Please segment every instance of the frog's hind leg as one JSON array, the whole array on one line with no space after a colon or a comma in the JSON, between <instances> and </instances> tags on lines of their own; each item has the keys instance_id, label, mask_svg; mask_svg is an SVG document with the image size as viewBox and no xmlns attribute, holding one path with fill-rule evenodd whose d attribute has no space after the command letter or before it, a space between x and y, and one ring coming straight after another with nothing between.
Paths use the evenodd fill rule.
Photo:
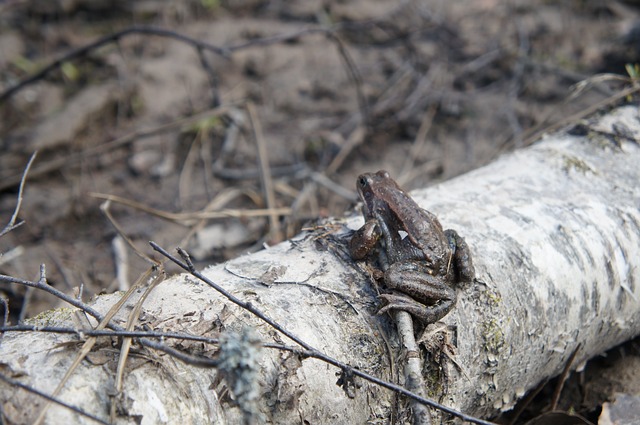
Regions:
<instances>
[{"instance_id":1,"label":"frog's hind leg","mask_svg":"<svg viewBox=\"0 0 640 425\"><path fill-rule=\"evenodd\" d=\"M441 300L433 305L424 305L411 298L410 296L399 293L391 294L380 294L379 297L388 303L380 308L377 314L382 314L391 310L398 310L405 311L426 324L434 323L445 317L455 304L455 300Z\"/></svg>"},{"instance_id":2,"label":"frog's hind leg","mask_svg":"<svg viewBox=\"0 0 640 425\"><path fill-rule=\"evenodd\" d=\"M404 262L402 263L395 263L389 267L385 273L384 280L387 287L395 292L391 294L380 294L380 298L387 302L380 310L379 314L391 310L402 310L427 323L433 323L441 319L454 307L456 300L456 291L441 278L430 274L428 269L420 262Z\"/></svg>"}]
</instances>

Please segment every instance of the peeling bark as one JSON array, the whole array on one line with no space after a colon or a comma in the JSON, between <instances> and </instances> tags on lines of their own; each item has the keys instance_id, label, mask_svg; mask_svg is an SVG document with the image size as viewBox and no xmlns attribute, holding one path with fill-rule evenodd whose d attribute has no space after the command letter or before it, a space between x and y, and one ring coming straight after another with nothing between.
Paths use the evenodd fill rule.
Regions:
<instances>
[{"instance_id":1,"label":"peeling bark","mask_svg":"<svg viewBox=\"0 0 640 425\"><path fill-rule=\"evenodd\" d=\"M451 340L457 345L455 361L426 370L427 393L447 405L484 418L510 408L519 397L545 379L558 374L578 345L576 365L640 334L640 146L640 121L637 107L627 106L588 121L580 135L557 134L472 172L429 189L412 193L417 202L438 216L444 227L457 230L472 248L477 278L471 287L459 290L456 308L442 320L455 332ZM334 234L306 233L277 246L206 269L205 274L238 297L251 302L296 335L323 352L382 379L397 381L402 375L397 338L391 318L377 315L376 290L364 272L349 259L345 246L350 230L361 226L361 217L326 222L339 228ZM406 411L396 412L397 398L391 392L357 378L355 387L344 391L336 385L338 369L314 359L302 359L288 352L263 347L260 359L260 409L268 423L387 423L390 417L407 419ZM143 355L131 359L125 375L124 393L116 397L121 423L211 423L242 423L242 415L215 369L189 367L165 354L143 350ZM145 301L142 321L152 328L216 336L221 332L251 326L264 341L291 342L189 275L178 275L160 284ZM78 351L74 336L36 333L6 333L0 344L0 363L4 374L45 391L52 391ZM117 352L104 337L93 353L99 360L85 361L64 390L60 398L107 419ZM30 423L43 400L0 382L0 398L5 415L17 423ZM37 317L32 323L73 326L73 314L68 308ZM51 407L45 423L91 423L64 408ZM93 307L104 312L119 298L119 294L97 297ZM195 343L182 343L181 348L205 352L212 349Z\"/></svg>"}]
</instances>

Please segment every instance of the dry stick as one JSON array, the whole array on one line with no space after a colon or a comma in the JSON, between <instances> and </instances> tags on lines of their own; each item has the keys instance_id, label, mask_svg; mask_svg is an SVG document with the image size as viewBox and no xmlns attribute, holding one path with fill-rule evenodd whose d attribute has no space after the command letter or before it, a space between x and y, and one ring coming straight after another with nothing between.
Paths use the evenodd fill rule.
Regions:
<instances>
[{"instance_id":1,"label":"dry stick","mask_svg":"<svg viewBox=\"0 0 640 425\"><path fill-rule=\"evenodd\" d=\"M103 420L77 407L62 401L53 396L49 395L38 390L30 386L17 381L10 378L1 373L0 374L0 380L4 381L13 386L21 388L29 392L37 395L53 403L60 405L69 409L73 411L98 423L106 425L110 425L110 423Z\"/></svg>"},{"instance_id":2,"label":"dry stick","mask_svg":"<svg viewBox=\"0 0 640 425\"><path fill-rule=\"evenodd\" d=\"M71 153L61 158L50 160L33 170L30 177L37 177L77 162L85 158L99 155L132 142L135 140L150 137L182 126L191 124L209 116L220 115L228 111L229 107L224 106L216 108L209 109L188 117L180 118L170 123L161 125L150 129L138 130L94 147L75 153ZM4 178L0 185L0 190L4 190L17 184L20 180L17 176Z\"/></svg>"},{"instance_id":3,"label":"dry stick","mask_svg":"<svg viewBox=\"0 0 640 425\"><path fill-rule=\"evenodd\" d=\"M206 209L202 211L186 213L175 213L167 212L153 208L138 202L114 195L98 193L92 193L88 195L100 199L104 199L134 208L138 210L152 214L163 219L181 224L192 220L211 219L234 217L240 218L268 216L272 214L281 215L288 215L292 212L290 208L260 209L247 210L237 209L225 209L217 211L207 211Z\"/></svg>"},{"instance_id":4,"label":"dry stick","mask_svg":"<svg viewBox=\"0 0 640 425\"><path fill-rule=\"evenodd\" d=\"M252 102L247 102L247 109L253 130L255 142L257 147L262 184L265 195L267 207L270 212L269 217L270 226L269 227L269 242L280 242L283 236L279 224L278 216L275 212L276 204L272 178L270 173L269 160L261 126Z\"/></svg>"},{"instance_id":5,"label":"dry stick","mask_svg":"<svg viewBox=\"0 0 640 425\"><path fill-rule=\"evenodd\" d=\"M74 298L64 293L49 285L46 280L41 278L38 282L34 282L21 279L10 276L0 274L0 281L31 287L42 290L67 303L83 311L96 319L96 320L101 321L103 317L99 312L81 301ZM43 263L40 267L40 272L41 276L46 275L45 270L45 266Z\"/></svg>"},{"instance_id":6,"label":"dry stick","mask_svg":"<svg viewBox=\"0 0 640 425\"><path fill-rule=\"evenodd\" d=\"M9 303L7 299L3 297L0 297L0 307L4 308L3 313L3 319L2 326L3 328L7 326L9 322ZM0 345L2 342L2 340L4 336L4 331L0 331Z\"/></svg>"},{"instance_id":7,"label":"dry stick","mask_svg":"<svg viewBox=\"0 0 640 425\"><path fill-rule=\"evenodd\" d=\"M215 107L219 106L221 102L218 87L218 79L216 74L212 67L211 67L204 54L204 50L200 47L197 47L197 51L199 59L203 68L207 74L212 93L212 101L211 106Z\"/></svg>"},{"instance_id":8,"label":"dry stick","mask_svg":"<svg viewBox=\"0 0 640 425\"><path fill-rule=\"evenodd\" d=\"M23 172L20 182L16 206L8 224L4 228L0 233L0 237L1 237L24 223L24 220L17 224L15 223L22 203L23 197L23 191L26 178L31 166L37 155L37 150L31 156Z\"/></svg>"},{"instance_id":9,"label":"dry stick","mask_svg":"<svg viewBox=\"0 0 640 425\"><path fill-rule=\"evenodd\" d=\"M394 317L402 346L402 353L401 358L404 358L404 365L405 387L416 394L424 397L424 392L425 384L422 373L422 365L419 348L415 339L413 323L411 315L405 311L397 311ZM428 407L414 400L410 400L411 408L413 412L413 425L429 425L432 423L431 416Z\"/></svg>"},{"instance_id":10,"label":"dry stick","mask_svg":"<svg viewBox=\"0 0 640 425\"><path fill-rule=\"evenodd\" d=\"M439 410L466 421L483 425L494 425L490 422L470 416L431 400L418 395L406 389L354 368L329 356L314 348L279 324L253 305L238 298L196 270L186 251L180 248L177 249L184 262L171 254L154 242L150 241L152 248L192 275L211 287L230 301L254 315L309 352L309 356L333 365L344 371L408 397L413 400Z\"/></svg>"},{"instance_id":11,"label":"dry stick","mask_svg":"<svg viewBox=\"0 0 640 425\"><path fill-rule=\"evenodd\" d=\"M545 379L538 384L534 389L528 392L524 398L520 399L518 403L513 410L513 413L510 420L507 423L507 425L515 425L518 420L527 407L532 403L535 398L544 388L548 382L548 379Z\"/></svg>"},{"instance_id":12,"label":"dry stick","mask_svg":"<svg viewBox=\"0 0 640 425\"><path fill-rule=\"evenodd\" d=\"M131 330L96 329L90 328L85 329L81 328L64 327L56 326L42 326L34 325L21 324L10 326L0 326L0 333L11 332L37 332L67 334L74 334L83 339L88 336L99 337L140 338L177 339L214 344L218 344L218 339L209 337L195 335L179 332L149 331Z\"/></svg>"},{"instance_id":13,"label":"dry stick","mask_svg":"<svg viewBox=\"0 0 640 425\"><path fill-rule=\"evenodd\" d=\"M342 164L355 147L362 143L366 135L366 129L362 126L359 125L355 130L351 132L345 144L343 145L338 153L326 169L325 174L330 175L337 171Z\"/></svg>"},{"instance_id":14,"label":"dry stick","mask_svg":"<svg viewBox=\"0 0 640 425\"><path fill-rule=\"evenodd\" d=\"M579 349L581 348L581 344L578 344L577 346L571 354L563 371L559 378L559 380L555 390L553 394L552 399L550 406L550 410L552 411L556 410L557 406L561 393L562 389L567 378Z\"/></svg>"},{"instance_id":15,"label":"dry stick","mask_svg":"<svg viewBox=\"0 0 640 425\"><path fill-rule=\"evenodd\" d=\"M198 129L196 135L192 140L185 158L178 174L178 191L177 198L180 206L184 205L189 196L188 189L194 188L194 184L191 179L192 171L195 167L196 157L198 149L198 146L202 144L202 139L206 137L209 129L208 126L198 125Z\"/></svg>"}]
</instances>

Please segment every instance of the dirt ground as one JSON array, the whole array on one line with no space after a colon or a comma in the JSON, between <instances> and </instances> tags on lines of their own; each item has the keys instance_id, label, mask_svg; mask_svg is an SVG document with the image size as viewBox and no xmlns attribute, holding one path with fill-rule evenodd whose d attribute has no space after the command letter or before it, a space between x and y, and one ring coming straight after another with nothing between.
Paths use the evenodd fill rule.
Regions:
<instances>
[{"instance_id":1,"label":"dirt ground","mask_svg":"<svg viewBox=\"0 0 640 425\"><path fill-rule=\"evenodd\" d=\"M609 100L626 84L627 65L640 63L640 5L634 1L385 1L381 0L215 1L182 1L61 0L0 2L0 228L4 227L14 211L21 175L33 151L38 152L26 182L19 218L26 223L0 238L0 274L37 280L41 263L46 264L49 284L70 294L82 286L84 296L121 289L138 277L149 265L122 245L125 234L141 252L152 255L149 239L169 248L180 245L189 249L200 266L218 262L291 236L318 217L343 215L355 202L354 178L363 171L387 170L409 189L434 184L488 163L503 152L523 147L556 124L578 123L579 114L593 108L616 105ZM0 285L1 294L9 300L12 321L37 314L56 305L48 295ZM570 405L596 418L603 399L592 400L587 407L583 398ZM227 217L203 220L192 212L222 210ZM64 59L25 85L17 85L60 58ZM269 179L261 174L260 162L271 166ZM270 219L267 208L283 210ZM639 352L633 342L626 352ZM100 39L98 46L82 48Z\"/></svg>"}]
</instances>

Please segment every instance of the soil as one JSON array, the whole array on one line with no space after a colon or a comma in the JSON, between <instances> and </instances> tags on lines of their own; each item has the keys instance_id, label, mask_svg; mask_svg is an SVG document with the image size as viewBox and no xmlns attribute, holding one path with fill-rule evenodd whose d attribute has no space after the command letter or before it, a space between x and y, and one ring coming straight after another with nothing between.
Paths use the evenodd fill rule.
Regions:
<instances>
[{"instance_id":1,"label":"soil","mask_svg":"<svg viewBox=\"0 0 640 425\"><path fill-rule=\"evenodd\" d=\"M16 206L21 176L33 151L38 152L27 179L18 218L25 223L0 238L0 273L37 281L44 262L49 284L67 293L82 290L84 297L128 287L150 264L121 246L125 236L143 254L154 257L148 240L166 247L186 246L200 266L225 260L291 236L320 216L339 216L354 205L356 175L385 168L407 189L431 185L486 164L502 153L531 144L544 130L578 122L578 114L593 106L611 107L610 97L622 88L640 57L640 5L635 1L386 1L379 0L209 1L60 0L4 3L0 4L0 227L8 223ZM57 305L54 298L17 287L0 286L14 322ZM291 208L275 219L247 216L250 209ZM224 209L231 217L201 220L188 212ZM67 59L13 92L12 88L63 56ZM260 160L271 165L271 178L260 177ZM81 49L104 36L104 42L93 49ZM587 408L597 412L601 398Z\"/></svg>"}]
</instances>

